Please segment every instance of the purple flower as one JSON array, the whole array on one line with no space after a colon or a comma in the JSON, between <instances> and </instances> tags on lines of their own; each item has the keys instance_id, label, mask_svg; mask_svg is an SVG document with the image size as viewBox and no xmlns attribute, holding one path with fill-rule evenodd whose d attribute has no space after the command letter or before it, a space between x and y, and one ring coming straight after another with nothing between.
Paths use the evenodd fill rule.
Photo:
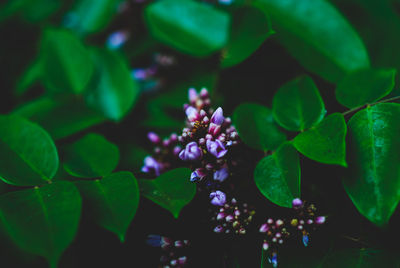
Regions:
<instances>
[{"instance_id":1,"label":"purple flower","mask_svg":"<svg viewBox=\"0 0 400 268\"><path fill-rule=\"evenodd\" d=\"M259 232L264 233L266 233L269 229L268 225L264 223L265 224L262 224L259 230Z\"/></svg>"},{"instance_id":2,"label":"purple flower","mask_svg":"<svg viewBox=\"0 0 400 268\"><path fill-rule=\"evenodd\" d=\"M201 180L202 179L206 176L206 172L205 171L203 168L199 168L197 169L193 172L191 173L191 177L190 181L194 182L197 181Z\"/></svg>"},{"instance_id":3,"label":"purple flower","mask_svg":"<svg viewBox=\"0 0 400 268\"><path fill-rule=\"evenodd\" d=\"M194 88L190 88L188 92L188 96L190 103L194 104L196 101L198 97L198 95L195 89Z\"/></svg>"},{"instance_id":4,"label":"purple flower","mask_svg":"<svg viewBox=\"0 0 400 268\"><path fill-rule=\"evenodd\" d=\"M213 176L214 180L221 182L223 182L229 175L228 168L226 167L224 167L220 169L216 171L215 171Z\"/></svg>"},{"instance_id":5,"label":"purple flower","mask_svg":"<svg viewBox=\"0 0 400 268\"><path fill-rule=\"evenodd\" d=\"M211 123L213 123L217 125L222 125L222 124L224 121L223 111L221 107L219 107L213 114L211 117Z\"/></svg>"},{"instance_id":6,"label":"purple flower","mask_svg":"<svg viewBox=\"0 0 400 268\"><path fill-rule=\"evenodd\" d=\"M219 140L213 141L209 140L208 139L206 143L207 149L208 151L217 158L221 158L222 157L226 154L228 150L225 147L223 143Z\"/></svg>"},{"instance_id":7,"label":"purple flower","mask_svg":"<svg viewBox=\"0 0 400 268\"><path fill-rule=\"evenodd\" d=\"M153 132L149 132L147 136L150 141L155 144L160 143L161 139L160 138L157 134Z\"/></svg>"},{"instance_id":8,"label":"purple flower","mask_svg":"<svg viewBox=\"0 0 400 268\"><path fill-rule=\"evenodd\" d=\"M212 192L210 193L210 197L212 200L211 199L211 204L217 206L223 206L226 202L226 195L222 191L216 190L218 191Z\"/></svg>"},{"instance_id":9,"label":"purple flower","mask_svg":"<svg viewBox=\"0 0 400 268\"><path fill-rule=\"evenodd\" d=\"M298 209L296 208L300 208L303 204L302 200L298 198L297 198L293 200L292 203L293 208Z\"/></svg>"},{"instance_id":10,"label":"purple flower","mask_svg":"<svg viewBox=\"0 0 400 268\"><path fill-rule=\"evenodd\" d=\"M179 158L185 161L191 161L200 160L202 156L202 149L199 147L198 146L196 142L191 142L186 145L186 146L179 154Z\"/></svg>"},{"instance_id":11,"label":"purple flower","mask_svg":"<svg viewBox=\"0 0 400 268\"><path fill-rule=\"evenodd\" d=\"M161 164L156 161L153 157L149 156L147 156L144 160L144 165L141 170L143 172L148 173L154 170L156 176L158 176L161 174L161 170L162 168Z\"/></svg>"},{"instance_id":12,"label":"purple flower","mask_svg":"<svg viewBox=\"0 0 400 268\"><path fill-rule=\"evenodd\" d=\"M326 218L323 216L319 216L315 218L315 223L318 225L323 224L325 222Z\"/></svg>"},{"instance_id":13,"label":"purple flower","mask_svg":"<svg viewBox=\"0 0 400 268\"><path fill-rule=\"evenodd\" d=\"M129 37L129 32L127 31L119 31L112 33L108 38L107 43L107 47L111 49L117 49L123 46L128 39Z\"/></svg>"},{"instance_id":14,"label":"purple flower","mask_svg":"<svg viewBox=\"0 0 400 268\"><path fill-rule=\"evenodd\" d=\"M189 121L190 122L194 122L199 120L200 119L200 115L197 109L191 106L190 106L186 108L185 112Z\"/></svg>"}]
</instances>

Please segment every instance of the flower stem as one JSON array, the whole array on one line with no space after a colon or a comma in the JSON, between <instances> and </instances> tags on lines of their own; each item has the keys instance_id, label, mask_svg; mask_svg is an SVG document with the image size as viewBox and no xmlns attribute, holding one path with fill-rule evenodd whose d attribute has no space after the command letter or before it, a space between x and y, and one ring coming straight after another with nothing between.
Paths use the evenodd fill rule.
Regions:
<instances>
[{"instance_id":1,"label":"flower stem","mask_svg":"<svg viewBox=\"0 0 400 268\"><path fill-rule=\"evenodd\" d=\"M373 106L380 103L392 102L400 100L400 96L395 96L397 97L394 97L382 100L371 104L367 104L356 107L342 113L343 115L344 116L345 116L358 111L364 108L369 106Z\"/></svg>"}]
</instances>

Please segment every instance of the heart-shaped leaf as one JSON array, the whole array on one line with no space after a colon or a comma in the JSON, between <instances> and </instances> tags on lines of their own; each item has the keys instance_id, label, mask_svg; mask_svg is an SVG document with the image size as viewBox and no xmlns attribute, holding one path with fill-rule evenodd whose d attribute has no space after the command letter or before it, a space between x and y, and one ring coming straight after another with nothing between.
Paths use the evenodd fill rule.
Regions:
<instances>
[{"instance_id":1,"label":"heart-shaped leaf","mask_svg":"<svg viewBox=\"0 0 400 268\"><path fill-rule=\"evenodd\" d=\"M148 5L145 11L145 19L148 27L152 35L160 41L180 51L191 55L200 57L207 56L216 51L223 48L228 43L230 24L230 18L228 14L209 5L191 0L161 0Z\"/></svg>"},{"instance_id":2,"label":"heart-shaped leaf","mask_svg":"<svg viewBox=\"0 0 400 268\"><path fill-rule=\"evenodd\" d=\"M345 188L352 201L361 214L377 225L385 225L389 220L400 200L400 141L399 137L400 129L400 104L383 103L375 105L362 110L355 114L348 123L349 131L349 155L348 159L349 167L343 182Z\"/></svg>"},{"instance_id":3,"label":"heart-shaped leaf","mask_svg":"<svg viewBox=\"0 0 400 268\"><path fill-rule=\"evenodd\" d=\"M336 90L336 97L339 103L349 108L352 108L377 101L390 93L394 87L395 81L396 70L394 69L387 70L383 69L366 69L353 72L346 76L342 81L338 83Z\"/></svg>"},{"instance_id":4,"label":"heart-shaped leaf","mask_svg":"<svg viewBox=\"0 0 400 268\"><path fill-rule=\"evenodd\" d=\"M0 178L10 184L22 186L29 186L40 185L45 183L53 178L59 166L59 160L57 150L53 141L46 131L36 124L18 116L12 115L10 116L0 115Z\"/></svg>"},{"instance_id":5,"label":"heart-shaped leaf","mask_svg":"<svg viewBox=\"0 0 400 268\"><path fill-rule=\"evenodd\" d=\"M139 180L139 184L141 192L144 196L164 208L170 211L175 218L178 218L181 210L186 205L192 200L196 192L196 187L194 183L190 182L190 177L191 171L186 168L178 168L167 172L152 180L142 179Z\"/></svg>"},{"instance_id":6,"label":"heart-shaped leaf","mask_svg":"<svg viewBox=\"0 0 400 268\"><path fill-rule=\"evenodd\" d=\"M20 248L36 255L45 257L49 262L51 267L57 267L57 263L62 253L69 245L73 240L77 232L81 213L81 198L78 190L72 183L65 181L58 181L41 187L37 187L30 189L11 192L0 196L0 217L2 225L11 238Z\"/></svg>"},{"instance_id":7,"label":"heart-shaped leaf","mask_svg":"<svg viewBox=\"0 0 400 268\"><path fill-rule=\"evenodd\" d=\"M94 219L99 225L116 234L122 242L124 241L126 232L137 210L139 202L139 189L138 184L134 176L129 172L121 171L107 176L99 180L89 181L82 181L76 182L84 200L85 204L87 204Z\"/></svg>"},{"instance_id":8,"label":"heart-shaped leaf","mask_svg":"<svg viewBox=\"0 0 400 268\"><path fill-rule=\"evenodd\" d=\"M287 83L278 90L273 99L273 111L276 122L281 126L292 131L298 131L307 129L319 123L324 117L326 113L325 107L322 99L316 86L311 78L307 76L303 76Z\"/></svg>"},{"instance_id":9,"label":"heart-shaped leaf","mask_svg":"<svg viewBox=\"0 0 400 268\"><path fill-rule=\"evenodd\" d=\"M109 142L103 136L96 134L90 133L74 143L67 146L64 164L64 169L73 176L83 178L92 178L105 176L110 174L116 167L119 161L119 150L117 146Z\"/></svg>"},{"instance_id":10,"label":"heart-shaped leaf","mask_svg":"<svg viewBox=\"0 0 400 268\"><path fill-rule=\"evenodd\" d=\"M272 26L277 32L276 37L289 51L292 55L298 59L304 67L330 81L334 82L340 80L347 73L363 68L369 68L369 58L365 47L357 33L348 22L336 9L329 1L323 0L257 0L253 3L271 17Z\"/></svg>"},{"instance_id":11,"label":"heart-shaped leaf","mask_svg":"<svg viewBox=\"0 0 400 268\"><path fill-rule=\"evenodd\" d=\"M293 144L300 153L313 160L327 164L338 164L346 167L346 153L345 146L346 148L345 140L347 129L343 115L339 113L334 113L327 117L317 125L304 132L297 135L293 140Z\"/></svg>"},{"instance_id":12,"label":"heart-shaped leaf","mask_svg":"<svg viewBox=\"0 0 400 268\"><path fill-rule=\"evenodd\" d=\"M278 148L273 154L263 158L257 165L254 174L255 183L262 194L272 202L280 206L287 207L292 207L292 203L293 199L300 197L300 167L298 154L291 144L285 143Z\"/></svg>"},{"instance_id":13,"label":"heart-shaped leaf","mask_svg":"<svg viewBox=\"0 0 400 268\"><path fill-rule=\"evenodd\" d=\"M233 114L233 122L238 131L240 138L249 146L255 149L262 150L271 150L275 149L286 140L285 134L280 131L273 117L272 111L266 107L258 104L250 103L243 103L236 108Z\"/></svg>"}]
</instances>

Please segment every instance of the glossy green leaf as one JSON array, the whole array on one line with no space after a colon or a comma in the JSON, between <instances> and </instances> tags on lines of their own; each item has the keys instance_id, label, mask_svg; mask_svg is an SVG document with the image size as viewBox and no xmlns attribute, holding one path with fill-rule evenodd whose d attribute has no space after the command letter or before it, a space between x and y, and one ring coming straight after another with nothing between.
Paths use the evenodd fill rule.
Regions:
<instances>
[{"instance_id":1,"label":"glossy green leaf","mask_svg":"<svg viewBox=\"0 0 400 268\"><path fill-rule=\"evenodd\" d=\"M85 203L88 207L95 221L101 226L117 235L122 242L124 241L126 232L136 213L139 202L139 189L138 184L134 176L130 172L122 171L107 176L99 180L89 181L80 181L76 183L81 193Z\"/></svg>"},{"instance_id":2,"label":"glossy green leaf","mask_svg":"<svg viewBox=\"0 0 400 268\"><path fill-rule=\"evenodd\" d=\"M390 93L394 87L395 81L396 70L394 69L387 70L383 69L367 69L356 71L346 76L342 81L338 83L336 90L336 97L339 103L349 108L357 107L365 104L374 102L384 97Z\"/></svg>"},{"instance_id":3,"label":"glossy green leaf","mask_svg":"<svg viewBox=\"0 0 400 268\"><path fill-rule=\"evenodd\" d=\"M77 232L81 213L81 198L78 190L72 183L65 181L59 181L44 186L31 189L17 191L6 194L0 196L0 219L6 231L14 242L22 249L36 255L45 257L49 262L51 267L56 267L58 260L63 252L73 240Z\"/></svg>"},{"instance_id":4,"label":"glossy green leaf","mask_svg":"<svg viewBox=\"0 0 400 268\"><path fill-rule=\"evenodd\" d=\"M160 41L184 53L200 57L207 56L223 48L228 43L230 24L230 18L228 14L209 5L191 0L161 0L148 5L145 10L145 20L150 31L153 36Z\"/></svg>"},{"instance_id":5,"label":"glossy green leaf","mask_svg":"<svg viewBox=\"0 0 400 268\"><path fill-rule=\"evenodd\" d=\"M280 206L291 208L293 199L300 197L300 166L298 154L294 147L290 143L285 143L276 150L273 154L263 158L257 165L254 172L254 179L257 186L261 193L272 202Z\"/></svg>"},{"instance_id":6,"label":"glossy green leaf","mask_svg":"<svg viewBox=\"0 0 400 268\"><path fill-rule=\"evenodd\" d=\"M43 77L45 85L49 90L57 92L68 92L81 93L89 81L93 71L93 64L87 50L80 41L73 33L66 30L48 29L44 32L44 36L41 45L41 58L43 66Z\"/></svg>"},{"instance_id":7,"label":"glossy green leaf","mask_svg":"<svg viewBox=\"0 0 400 268\"><path fill-rule=\"evenodd\" d=\"M385 103L372 106L360 111L353 116L348 123L349 133L349 158L348 156L349 167L343 182L346 191L361 214L377 225L385 225L389 220L400 200L400 141L399 137L400 129L400 104Z\"/></svg>"},{"instance_id":8,"label":"glossy green leaf","mask_svg":"<svg viewBox=\"0 0 400 268\"><path fill-rule=\"evenodd\" d=\"M104 29L111 21L114 16L117 12L117 6L120 1L118 0L81 0L77 2L75 7L70 14L72 21L73 19L72 25L67 25L77 31L77 32L85 34L89 34L98 32Z\"/></svg>"},{"instance_id":9,"label":"glossy green leaf","mask_svg":"<svg viewBox=\"0 0 400 268\"><path fill-rule=\"evenodd\" d=\"M269 18L261 11L252 7L244 7L236 10L233 16L233 20L230 38L227 46L223 49L221 65L223 67L231 67L243 61L259 48L264 41L272 34L274 33L270 25Z\"/></svg>"},{"instance_id":10,"label":"glossy green leaf","mask_svg":"<svg viewBox=\"0 0 400 268\"><path fill-rule=\"evenodd\" d=\"M46 131L36 124L17 116L10 116L0 115L0 179L10 184L22 186L27 186L40 185L45 183L53 178L59 166L59 162L57 150L53 141Z\"/></svg>"},{"instance_id":11,"label":"glossy green leaf","mask_svg":"<svg viewBox=\"0 0 400 268\"><path fill-rule=\"evenodd\" d=\"M178 168L167 172L152 180L146 179L140 179L139 184L141 192L145 197L171 212L174 217L178 219L181 209L193 199L196 193L196 187L194 183L190 181L191 170L184 168Z\"/></svg>"},{"instance_id":12,"label":"glossy green leaf","mask_svg":"<svg viewBox=\"0 0 400 268\"><path fill-rule=\"evenodd\" d=\"M92 80L86 93L86 100L89 105L100 111L108 118L116 121L121 119L130 111L139 95L139 89L136 83L131 76L130 72L127 65L119 54L103 49L92 49L91 53L97 68L97 70Z\"/></svg>"},{"instance_id":13,"label":"glossy green leaf","mask_svg":"<svg viewBox=\"0 0 400 268\"><path fill-rule=\"evenodd\" d=\"M264 106L252 103L243 103L236 108L233 114L233 122L238 131L240 138L249 146L255 149L264 150L273 150L275 149L286 140L285 134L280 131L274 120L271 110Z\"/></svg>"},{"instance_id":14,"label":"glossy green leaf","mask_svg":"<svg viewBox=\"0 0 400 268\"><path fill-rule=\"evenodd\" d=\"M65 138L66 137L79 132L85 129L105 121L105 118L93 110L85 106L82 100L71 98L53 98L43 97L29 102L15 110L14 114L27 118L39 124L55 139Z\"/></svg>"},{"instance_id":15,"label":"glossy green leaf","mask_svg":"<svg viewBox=\"0 0 400 268\"><path fill-rule=\"evenodd\" d=\"M330 81L334 82L340 80L345 74L358 69L369 67L369 58L363 43L358 35L344 17L326 0L258 0L253 4L266 12L271 18L272 26L277 32L276 36L281 43L288 49L291 54L299 60L304 67Z\"/></svg>"},{"instance_id":16,"label":"glossy green leaf","mask_svg":"<svg viewBox=\"0 0 400 268\"><path fill-rule=\"evenodd\" d=\"M297 135L293 140L293 144L300 153L313 160L327 164L338 164L346 167L346 146L345 139L347 131L347 127L343 115L339 113L334 113L327 117L317 125L304 132Z\"/></svg>"},{"instance_id":17,"label":"glossy green leaf","mask_svg":"<svg viewBox=\"0 0 400 268\"><path fill-rule=\"evenodd\" d=\"M64 169L70 174L76 177L85 178L92 178L105 176L110 174L116 167L119 161L119 150L117 146L109 142L101 135L90 133L72 144L68 145L65 151Z\"/></svg>"},{"instance_id":18,"label":"glossy green leaf","mask_svg":"<svg viewBox=\"0 0 400 268\"><path fill-rule=\"evenodd\" d=\"M316 86L311 78L307 76L302 76L283 85L274 96L273 101L273 112L275 120L278 124L286 129L293 131L298 131L307 129L319 123L324 117L326 113L325 107L322 99Z\"/></svg>"}]
</instances>

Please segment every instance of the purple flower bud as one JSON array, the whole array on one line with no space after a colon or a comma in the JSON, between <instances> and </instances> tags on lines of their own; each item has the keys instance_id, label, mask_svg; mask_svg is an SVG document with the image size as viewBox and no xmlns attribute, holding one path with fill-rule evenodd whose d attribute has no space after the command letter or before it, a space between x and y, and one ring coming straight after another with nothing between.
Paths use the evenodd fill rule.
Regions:
<instances>
[{"instance_id":1,"label":"purple flower bud","mask_svg":"<svg viewBox=\"0 0 400 268\"><path fill-rule=\"evenodd\" d=\"M176 266L178 263L178 261L174 259L173 258L170 262L171 266Z\"/></svg>"},{"instance_id":2,"label":"purple flower bud","mask_svg":"<svg viewBox=\"0 0 400 268\"><path fill-rule=\"evenodd\" d=\"M307 247L309 243L309 236L307 235L303 235L303 236L302 240L305 247Z\"/></svg>"},{"instance_id":3,"label":"purple flower bud","mask_svg":"<svg viewBox=\"0 0 400 268\"><path fill-rule=\"evenodd\" d=\"M173 154L175 155L179 155L180 151L181 153L182 148L179 146L175 146L173 150Z\"/></svg>"},{"instance_id":4,"label":"purple flower bud","mask_svg":"<svg viewBox=\"0 0 400 268\"><path fill-rule=\"evenodd\" d=\"M189 179L193 182L201 180L206 176L206 171L204 169L200 168L197 169L193 172L191 174L191 179Z\"/></svg>"},{"instance_id":5,"label":"purple flower bud","mask_svg":"<svg viewBox=\"0 0 400 268\"><path fill-rule=\"evenodd\" d=\"M204 138L200 138L199 141L200 146L201 145L205 145L206 142Z\"/></svg>"},{"instance_id":6,"label":"purple flower bud","mask_svg":"<svg viewBox=\"0 0 400 268\"><path fill-rule=\"evenodd\" d=\"M263 250L267 251L269 247L269 244L266 242L264 242L263 245Z\"/></svg>"},{"instance_id":7,"label":"purple flower bud","mask_svg":"<svg viewBox=\"0 0 400 268\"><path fill-rule=\"evenodd\" d=\"M214 230L215 233L219 233L223 232L224 228L220 225L219 225L215 227Z\"/></svg>"},{"instance_id":8,"label":"purple flower bud","mask_svg":"<svg viewBox=\"0 0 400 268\"><path fill-rule=\"evenodd\" d=\"M199 120L200 118L199 111L198 113L197 109L191 106L189 106L185 111L186 114L189 121L189 122L193 122Z\"/></svg>"},{"instance_id":9,"label":"purple flower bud","mask_svg":"<svg viewBox=\"0 0 400 268\"><path fill-rule=\"evenodd\" d=\"M177 242L176 240L174 244L176 248L181 248L183 246L183 242L179 240L177 240Z\"/></svg>"},{"instance_id":10,"label":"purple flower bud","mask_svg":"<svg viewBox=\"0 0 400 268\"><path fill-rule=\"evenodd\" d=\"M170 141L172 142L176 142L178 139L178 137L176 133L172 133L170 136Z\"/></svg>"},{"instance_id":11,"label":"purple flower bud","mask_svg":"<svg viewBox=\"0 0 400 268\"><path fill-rule=\"evenodd\" d=\"M297 209L298 208L302 207L303 203L303 201L301 199L297 198L293 200L292 203L293 208Z\"/></svg>"},{"instance_id":12,"label":"purple flower bud","mask_svg":"<svg viewBox=\"0 0 400 268\"><path fill-rule=\"evenodd\" d=\"M210 134L206 134L205 139L207 140L211 140L212 139L212 135Z\"/></svg>"},{"instance_id":13,"label":"purple flower bud","mask_svg":"<svg viewBox=\"0 0 400 268\"><path fill-rule=\"evenodd\" d=\"M210 193L211 203L212 204L216 206L223 206L226 202L226 195L222 191L216 190L218 191L212 192Z\"/></svg>"},{"instance_id":14,"label":"purple flower bud","mask_svg":"<svg viewBox=\"0 0 400 268\"><path fill-rule=\"evenodd\" d=\"M209 119L206 115L203 119L203 121L206 125L207 124L209 123Z\"/></svg>"},{"instance_id":15,"label":"purple flower bud","mask_svg":"<svg viewBox=\"0 0 400 268\"><path fill-rule=\"evenodd\" d=\"M221 182L223 182L229 175L228 169L229 168L225 167L220 169L216 171L215 171L213 176L214 180Z\"/></svg>"},{"instance_id":16,"label":"purple flower bud","mask_svg":"<svg viewBox=\"0 0 400 268\"><path fill-rule=\"evenodd\" d=\"M223 111L221 107L219 107L213 114L211 117L211 123L213 123L217 125L222 125L222 124L224 121Z\"/></svg>"},{"instance_id":17,"label":"purple flower bud","mask_svg":"<svg viewBox=\"0 0 400 268\"><path fill-rule=\"evenodd\" d=\"M202 88L200 92L200 97L205 98L209 97L209 94L207 89L206 88Z\"/></svg>"},{"instance_id":18,"label":"purple flower bud","mask_svg":"<svg viewBox=\"0 0 400 268\"><path fill-rule=\"evenodd\" d=\"M209 132L212 136L216 136L220 133L221 129L221 126L214 123L210 123L208 130L208 134Z\"/></svg>"},{"instance_id":19,"label":"purple flower bud","mask_svg":"<svg viewBox=\"0 0 400 268\"><path fill-rule=\"evenodd\" d=\"M108 37L107 42L107 47L111 49L117 49L123 46L128 39L129 37L129 32L127 31L118 31L113 33Z\"/></svg>"},{"instance_id":20,"label":"purple flower bud","mask_svg":"<svg viewBox=\"0 0 400 268\"><path fill-rule=\"evenodd\" d=\"M187 257L185 256L181 256L183 257L178 258L178 263L181 265L185 265L187 261Z\"/></svg>"},{"instance_id":21,"label":"purple flower bud","mask_svg":"<svg viewBox=\"0 0 400 268\"><path fill-rule=\"evenodd\" d=\"M146 156L144 160L144 165L141 170L145 173L150 173L148 172L154 171L156 176L159 176L161 172L162 167L161 164L156 161L153 157L149 156Z\"/></svg>"},{"instance_id":22,"label":"purple flower bud","mask_svg":"<svg viewBox=\"0 0 400 268\"><path fill-rule=\"evenodd\" d=\"M224 156L227 152L227 150L222 142L218 140L215 141L207 140L206 146L208 151L217 158L220 158Z\"/></svg>"},{"instance_id":23,"label":"purple flower bud","mask_svg":"<svg viewBox=\"0 0 400 268\"><path fill-rule=\"evenodd\" d=\"M186 146L179 154L179 158L185 161L191 161L200 160L202 156L202 149L199 147L198 146L196 142L191 142L186 145Z\"/></svg>"},{"instance_id":24,"label":"purple flower bud","mask_svg":"<svg viewBox=\"0 0 400 268\"><path fill-rule=\"evenodd\" d=\"M202 109L200 111L200 116L203 118L208 114Z\"/></svg>"},{"instance_id":25,"label":"purple flower bud","mask_svg":"<svg viewBox=\"0 0 400 268\"><path fill-rule=\"evenodd\" d=\"M262 224L259 230L259 232L264 233L266 233L269 229L268 225L266 224Z\"/></svg>"},{"instance_id":26,"label":"purple flower bud","mask_svg":"<svg viewBox=\"0 0 400 268\"><path fill-rule=\"evenodd\" d=\"M225 220L228 222L232 222L234 220L234 216L233 215L229 215L225 217Z\"/></svg>"},{"instance_id":27,"label":"purple flower bud","mask_svg":"<svg viewBox=\"0 0 400 268\"><path fill-rule=\"evenodd\" d=\"M319 225L325 223L326 219L327 218L323 216L319 216L315 218L315 223Z\"/></svg>"},{"instance_id":28,"label":"purple flower bud","mask_svg":"<svg viewBox=\"0 0 400 268\"><path fill-rule=\"evenodd\" d=\"M225 218L226 214L225 216L225 213L221 212L219 213L218 213L216 218L217 220L221 220Z\"/></svg>"},{"instance_id":29,"label":"purple flower bud","mask_svg":"<svg viewBox=\"0 0 400 268\"><path fill-rule=\"evenodd\" d=\"M198 96L198 95L195 89L194 88L190 88L188 92L188 96L190 103L193 103L191 104L195 103Z\"/></svg>"}]
</instances>

